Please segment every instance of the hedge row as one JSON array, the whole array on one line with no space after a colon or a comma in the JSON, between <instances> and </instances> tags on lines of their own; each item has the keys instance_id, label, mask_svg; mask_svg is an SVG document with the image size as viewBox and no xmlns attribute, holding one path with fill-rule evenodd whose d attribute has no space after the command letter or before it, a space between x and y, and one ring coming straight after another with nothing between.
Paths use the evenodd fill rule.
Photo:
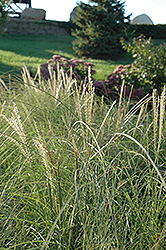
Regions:
<instances>
[{"instance_id":1,"label":"hedge row","mask_svg":"<svg viewBox=\"0 0 166 250\"><path fill-rule=\"evenodd\" d=\"M148 38L150 37L153 39L166 39L166 23L165 25L157 24L159 25L143 24L138 24L140 25L134 24L136 25L127 24L126 27L126 31L127 35L129 35L133 37L131 38L137 37L142 34L146 37ZM57 21L58 24L59 22L59 26L64 28L71 34L72 29L75 29L76 26L75 25L72 21L66 22L61 22Z\"/></svg>"},{"instance_id":2,"label":"hedge row","mask_svg":"<svg viewBox=\"0 0 166 250\"><path fill-rule=\"evenodd\" d=\"M159 25L144 24L134 25L129 25L131 24L127 25L127 34L133 35L131 36L133 37L137 37L141 34L145 35L147 38L151 37L153 39L166 39L166 24L164 25L159 24Z\"/></svg>"}]
</instances>

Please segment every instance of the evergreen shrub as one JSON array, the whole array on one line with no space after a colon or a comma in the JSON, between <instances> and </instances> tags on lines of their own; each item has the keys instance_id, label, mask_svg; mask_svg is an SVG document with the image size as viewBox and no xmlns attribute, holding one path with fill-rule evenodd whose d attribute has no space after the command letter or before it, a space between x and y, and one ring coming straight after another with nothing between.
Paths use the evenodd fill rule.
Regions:
<instances>
[{"instance_id":1,"label":"evergreen shrub","mask_svg":"<svg viewBox=\"0 0 166 250\"><path fill-rule=\"evenodd\" d=\"M92 0L88 2L92 4L86 4L82 2L78 4L75 17L73 21L76 25L77 28L73 31L72 35L77 38L73 42L73 48L79 57L83 56L93 58L116 59L124 53L124 52L120 43L120 37L125 36L125 31L127 22L129 22L130 15L125 17L124 3L118 0Z\"/></svg>"}]
</instances>

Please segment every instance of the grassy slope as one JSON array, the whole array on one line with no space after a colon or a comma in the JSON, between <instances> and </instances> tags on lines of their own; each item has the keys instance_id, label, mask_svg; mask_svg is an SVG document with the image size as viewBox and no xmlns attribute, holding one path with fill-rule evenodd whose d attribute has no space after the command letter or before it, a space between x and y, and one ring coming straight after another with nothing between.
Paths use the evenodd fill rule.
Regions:
<instances>
[{"instance_id":1,"label":"grassy slope","mask_svg":"<svg viewBox=\"0 0 166 250\"><path fill-rule=\"evenodd\" d=\"M55 53L61 53L62 55L70 58L73 54L71 43L73 39L72 37L56 37L52 36L32 35L6 34L2 34L4 35L0 38L1 64L1 71L13 70L14 68L20 69L24 63L28 66L30 66L35 69L39 65L45 62Z\"/></svg>"},{"instance_id":2,"label":"grassy slope","mask_svg":"<svg viewBox=\"0 0 166 250\"><path fill-rule=\"evenodd\" d=\"M39 35L7 34L3 34L0 38L0 72L4 74L5 73L12 73L20 71L24 64L31 68L31 72L36 72L37 67L51 58L55 54L61 55L62 57L66 57L67 59L78 58L72 48L72 42L74 38L70 36L47 36ZM89 61L95 64L97 73L96 72L95 79L98 80L105 80L110 73L120 64L128 64L133 61L130 55L127 55L118 61L106 60L86 59L86 61ZM158 45L165 42L165 40L155 40L156 45Z\"/></svg>"},{"instance_id":3,"label":"grassy slope","mask_svg":"<svg viewBox=\"0 0 166 250\"><path fill-rule=\"evenodd\" d=\"M72 42L74 38L69 36L56 36L58 37L53 36L33 35L9 34L4 34L0 39L0 71L4 73L4 72L8 72L20 71L24 64L31 68L33 72L36 72L37 67L48 60L53 56L51 55L57 54L68 59L77 58L72 48ZM86 61L89 61L95 64L97 73L95 77L96 80L103 80L120 64L129 64L132 60L130 56L126 56L122 61L102 60L98 60L86 59Z\"/></svg>"}]
</instances>

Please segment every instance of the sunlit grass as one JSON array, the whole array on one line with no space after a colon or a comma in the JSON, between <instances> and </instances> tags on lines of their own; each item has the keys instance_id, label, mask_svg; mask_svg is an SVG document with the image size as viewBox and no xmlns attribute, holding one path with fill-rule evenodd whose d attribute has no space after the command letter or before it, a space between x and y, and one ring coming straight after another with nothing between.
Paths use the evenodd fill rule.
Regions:
<instances>
[{"instance_id":1,"label":"sunlit grass","mask_svg":"<svg viewBox=\"0 0 166 250\"><path fill-rule=\"evenodd\" d=\"M1 67L1 72L5 70L7 68L12 70L14 74L14 70L16 70L18 74L19 69L25 64L26 61L26 65L29 67L36 68L38 67L38 65L42 64L45 59L43 58L38 58L37 62L36 59L36 57L30 56L26 56L9 51L0 50L1 58L1 64L4 64L2 68Z\"/></svg>"},{"instance_id":2,"label":"sunlit grass","mask_svg":"<svg viewBox=\"0 0 166 250\"><path fill-rule=\"evenodd\" d=\"M0 39L0 72L20 72L24 64L31 68L31 71L34 73L37 67L46 62L55 54L59 55L68 59L74 58L78 59L74 52L72 48L72 42L74 38L70 36L52 36L32 35L10 34L4 34ZM105 80L110 73L120 64L127 64L132 62L131 56L126 56L119 61L115 61L109 60L98 60L87 58L89 59L82 58L83 60L92 62L95 66L96 73L95 78L97 80Z\"/></svg>"},{"instance_id":3,"label":"sunlit grass","mask_svg":"<svg viewBox=\"0 0 166 250\"><path fill-rule=\"evenodd\" d=\"M30 67L33 74L38 66L44 63L48 60L55 54L62 55L60 56L65 57L68 59L74 58L78 59L74 52L72 48L72 42L74 38L70 36L53 36L33 35L27 34L29 35L17 34L3 34L0 38L0 72L4 73L9 71L14 73L14 71L20 72L22 68L25 64ZM124 56L119 61L107 60L97 60L87 59L83 58L83 60L92 62L96 67L97 74L95 76L95 80L105 80L110 73L120 64L128 64L133 61L130 55ZM162 43L166 40L155 40L156 44Z\"/></svg>"}]
</instances>

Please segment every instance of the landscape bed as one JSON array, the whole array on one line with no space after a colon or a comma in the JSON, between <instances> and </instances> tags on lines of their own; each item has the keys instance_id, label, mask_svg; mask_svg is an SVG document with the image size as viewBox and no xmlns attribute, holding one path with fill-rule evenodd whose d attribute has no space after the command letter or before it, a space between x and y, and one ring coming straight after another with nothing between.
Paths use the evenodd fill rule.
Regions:
<instances>
[{"instance_id":1,"label":"landscape bed","mask_svg":"<svg viewBox=\"0 0 166 250\"><path fill-rule=\"evenodd\" d=\"M126 249L130 250L141 249L166 249L166 174L165 170L166 159L165 86L162 86L162 91L157 93L155 89L140 99L133 100L130 95L125 99L126 88L128 83L126 79L122 79L118 100L106 103L104 97L95 95L94 83L89 69L86 80L79 82L73 77L71 68L70 74L66 74L62 68L57 68L56 73L48 66L49 78L43 79L41 70L37 69L41 64L45 64L55 54L69 59L74 58L80 60L73 52L71 44L73 37L51 37L4 34L0 39L1 56L0 109L0 207L0 249L52 249L92 249ZM104 80L121 64L127 65L134 61L130 54L121 61L81 59L96 66L95 81ZM27 66L23 67L24 62Z\"/></svg>"}]
</instances>

